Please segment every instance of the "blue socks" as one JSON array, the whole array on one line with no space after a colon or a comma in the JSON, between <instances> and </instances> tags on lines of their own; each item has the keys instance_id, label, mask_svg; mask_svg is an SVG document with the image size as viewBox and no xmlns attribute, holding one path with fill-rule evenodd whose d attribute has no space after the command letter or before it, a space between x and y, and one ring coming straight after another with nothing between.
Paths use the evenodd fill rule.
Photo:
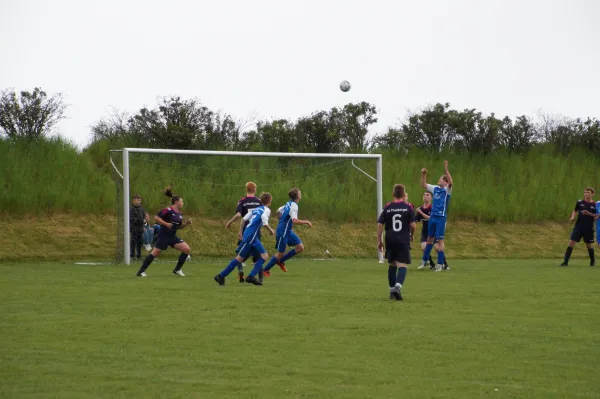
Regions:
<instances>
[{"instance_id":1,"label":"blue socks","mask_svg":"<svg viewBox=\"0 0 600 399\"><path fill-rule=\"evenodd\" d=\"M280 262L284 262L289 259L296 255L296 253L295 249L292 249L280 259Z\"/></svg>"},{"instance_id":2,"label":"blue socks","mask_svg":"<svg viewBox=\"0 0 600 399\"><path fill-rule=\"evenodd\" d=\"M422 260L423 260L424 264L425 262L426 264L429 259L432 249L434 245L428 243L425 248Z\"/></svg>"},{"instance_id":3,"label":"blue socks","mask_svg":"<svg viewBox=\"0 0 600 399\"><path fill-rule=\"evenodd\" d=\"M396 273L397 267L395 266L389 266L388 273L388 279L389 287L391 288L395 287L396 281Z\"/></svg>"},{"instance_id":4,"label":"blue socks","mask_svg":"<svg viewBox=\"0 0 600 399\"><path fill-rule=\"evenodd\" d=\"M264 271L268 271L276 264L277 260L275 256L273 256L269 261L265 267L264 266Z\"/></svg>"},{"instance_id":5,"label":"blue socks","mask_svg":"<svg viewBox=\"0 0 600 399\"><path fill-rule=\"evenodd\" d=\"M396 282L401 284L402 285L403 285L406 277L407 272L407 268L405 267L398 267L397 279Z\"/></svg>"},{"instance_id":6,"label":"blue socks","mask_svg":"<svg viewBox=\"0 0 600 399\"><path fill-rule=\"evenodd\" d=\"M438 251L438 259L437 264L442 265L444 265L445 259L444 251L440 251L439 253Z\"/></svg>"},{"instance_id":7,"label":"blue socks","mask_svg":"<svg viewBox=\"0 0 600 399\"><path fill-rule=\"evenodd\" d=\"M240 263L234 258L223 271L222 271L218 274L222 277L225 277L229 275Z\"/></svg>"},{"instance_id":8,"label":"blue socks","mask_svg":"<svg viewBox=\"0 0 600 399\"><path fill-rule=\"evenodd\" d=\"M262 265L264 264L265 260L261 258L255 264L252 270L249 275L249 277L251 277L255 276L262 271Z\"/></svg>"}]
</instances>

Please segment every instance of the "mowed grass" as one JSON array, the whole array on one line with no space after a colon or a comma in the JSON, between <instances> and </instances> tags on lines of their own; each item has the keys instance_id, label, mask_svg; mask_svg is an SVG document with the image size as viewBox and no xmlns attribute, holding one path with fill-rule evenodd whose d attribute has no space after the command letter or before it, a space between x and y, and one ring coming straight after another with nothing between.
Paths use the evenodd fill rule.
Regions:
<instances>
[{"instance_id":1,"label":"mowed grass","mask_svg":"<svg viewBox=\"0 0 600 399\"><path fill-rule=\"evenodd\" d=\"M296 259L288 262L288 274L275 269L263 288L239 283L230 277L223 288L211 279L227 262L193 260L184 269L188 276L182 279L171 274L172 261L153 264L146 279L134 277L136 267L62 264L0 264L1 332L0 396L15 398L248 398L485 398L600 398L598 371L600 364L600 269L588 267L585 260L573 260L568 268L557 268L557 260L455 260L451 271L439 273L409 270L402 303L388 300L387 267L374 261L315 261Z\"/></svg>"}]
</instances>

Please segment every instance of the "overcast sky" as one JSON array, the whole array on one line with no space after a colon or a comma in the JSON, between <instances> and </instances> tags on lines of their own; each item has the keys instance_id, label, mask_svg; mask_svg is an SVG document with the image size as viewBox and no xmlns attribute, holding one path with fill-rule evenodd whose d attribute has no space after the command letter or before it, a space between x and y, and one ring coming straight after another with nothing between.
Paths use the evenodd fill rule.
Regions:
<instances>
[{"instance_id":1,"label":"overcast sky","mask_svg":"<svg viewBox=\"0 0 600 399\"><path fill-rule=\"evenodd\" d=\"M474 108L501 116L536 115L539 109L568 116L600 116L600 0L445 0L414 1L304 0L295 2L280 0L174 0L168 1L0 0L0 87L27 91L38 85L50 94L62 92L68 104L67 119L58 126L60 133L82 146L90 140L90 124L107 115L112 107L133 113L143 106L154 107L158 96L176 94L185 98L196 97L213 110L222 110L242 119L256 112L259 118L294 118L350 102L369 101L378 107L380 121L374 130L383 131L408 112L436 102L450 102L455 108ZM353 86L349 93L339 91L339 81L349 80Z\"/></svg>"}]
</instances>

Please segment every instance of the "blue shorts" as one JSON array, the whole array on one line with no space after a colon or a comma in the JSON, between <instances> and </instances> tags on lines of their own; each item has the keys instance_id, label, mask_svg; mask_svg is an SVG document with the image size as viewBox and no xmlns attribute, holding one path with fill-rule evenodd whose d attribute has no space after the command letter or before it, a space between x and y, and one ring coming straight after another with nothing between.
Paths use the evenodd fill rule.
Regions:
<instances>
[{"instance_id":1,"label":"blue shorts","mask_svg":"<svg viewBox=\"0 0 600 399\"><path fill-rule=\"evenodd\" d=\"M435 240L443 240L445 232L446 224L446 217L441 217L432 216L429 220L428 227L428 237L434 237Z\"/></svg>"},{"instance_id":2,"label":"blue shorts","mask_svg":"<svg viewBox=\"0 0 600 399\"><path fill-rule=\"evenodd\" d=\"M600 245L600 228L597 228L596 235L596 237L598 245ZM600 221L596 222L599 224L600 227Z\"/></svg>"},{"instance_id":3,"label":"blue shorts","mask_svg":"<svg viewBox=\"0 0 600 399\"><path fill-rule=\"evenodd\" d=\"M243 241L241 242L236 250L239 256L245 259L250 256L259 257L263 254L267 252L261 242L257 238L251 243L247 243Z\"/></svg>"},{"instance_id":4,"label":"blue shorts","mask_svg":"<svg viewBox=\"0 0 600 399\"><path fill-rule=\"evenodd\" d=\"M276 247L277 251L281 253L285 252L287 246L295 246L302 243L301 239L292 231L290 231L284 236L276 235Z\"/></svg>"}]
</instances>

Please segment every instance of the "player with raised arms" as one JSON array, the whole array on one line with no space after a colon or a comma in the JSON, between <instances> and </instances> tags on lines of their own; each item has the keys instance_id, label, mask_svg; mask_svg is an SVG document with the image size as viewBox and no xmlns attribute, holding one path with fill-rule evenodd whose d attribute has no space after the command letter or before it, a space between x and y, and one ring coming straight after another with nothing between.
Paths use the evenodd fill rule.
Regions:
<instances>
[{"instance_id":1,"label":"player with raised arms","mask_svg":"<svg viewBox=\"0 0 600 399\"><path fill-rule=\"evenodd\" d=\"M263 270L264 276L270 276L270 269L277 263L283 272L288 272L284 262L305 250L300 238L292 231L293 225L306 225L312 228L312 223L307 220L298 220L298 203L302 197L300 189L293 188L287 193L290 199L286 204L279 208L277 212L280 216L276 232L276 246L277 252L270 260ZM295 247L285 254L285 250L288 245Z\"/></svg>"},{"instance_id":2,"label":"player with raised arms","mask_svg":"<svg viewBox=\"0 0 600 399\"><path fill-rule=\"evenodd\" d=\"M421 250L424 251L426 247L427 243L428 235L428 223L430 218L432 207L432 194L426 191L423 195L423 204L416 209L416 222L422 222L422 227L420 240L421 242ZM430 265L430 270L435 270L435 264L430 253L428 260ZM444 270L449 269L446 258L444 255ZM439 253L439 248L438 244L434 239L434 247ZM418 270L422 270L425 266L419 266Z\"/></svg>"},{"instance_id":3,"label":"player with raised arms","mask_svg":"<svg viewBox=\"0 0 600 399\"><path fill-rule=\"evenodd\" d=\"M225 285L225 278L246 258L252 255L260 258L255 264L252 270L245 280L248 283L256 285L263 285L256 277L262 270L262 266L268 258L268 254L260 240L260 230L263 226L267 228L272 236L275 231L267 224L271 213L269 207L272 201L272 197L270 193L262 193L260 197L261 205L251 210L244 216L243 221L249 223L244 230L244 223L240 224L240 234L242 234L242 240L237 249L237 256L228 264L226 268L213 278L220 285Z\"/></svg>"},{"instance_id":4,"label":"player with raised arms","mask_svg":"<svg viewBox=\"0 0 600 399\"><path fill-rule=\"evenodd\" d=\"M442 271L445 257L444 254L444 236L445 232L448 206L452 190L453 181L448 169L448 161L444 160L444 174L438 179L438 185L427 184L427 168L421 169L421 186L432 194L432 208L430 218L428 224L428 233L427 242L419 268L420 270L426 265L434 245L436 239L439 247L437 264L435 270L437 272Z\"/></svg>"},{"instance_id":5,"label":"player with raised arms","mask_svg":"<svg viewBox=\"0 0 600 399\"><path fill-rule=\"evenodd\" d=\"M161 227L154 247L149 255L145 258L143 263L136 275L140 277L147 277L145 272L154 259L160 255L161 251L165 250L170 246L181 252L173 273L179 276L185 276L181 269L191 251L189 245L176 235L177 231L182 229L191 224L193 220L189 219L184 224L181 210L184 205L183 198L173 195L171 185L164 190L164 194L171 198L171 206L163 209L153 218Z\"/></svg>"},{"instance_id":6,"label":"player with raised arms","mask_svg":"<svg viewBox=\"0 0 600 399\"><path fill-rule=\"evenodd\" d=\"M597 215L597 205L593 200L595 190L591 187L584 188L584 199L577 201L571 215L570 221L574 221L577 214L575 225L571 233L570 240L564 256L564 261L559 265L565 267L567 266L575 244L583 238L585 244L587 248L590 259L590 266L595 266L595 258L593 246L594 238L594 221Z\"/></svg>"},{"instance_id":7,"label":"player with raised arms","mask_svg":"<svg viewBox=\"0 0 600 399\"><path fill-rule=\"evenodd\" d=\"M404 283L407 272L407 265L411 263L410 250L410 243L414 238L414 232L416 228L415 215L412 207L404 200L405 196L405 187L400 184L396 184L393 189L393 196L394 200L386 205L383 209L378 219L377 232L377 248L382 253L385 247L385 257L389 263L388 274L388 279L390 294L390 299L403 300L401 293L401 289ZM385 229L385 246L383 242L383 232Z\"/></svg>"},{"instance_id":8,"label":"player with raised arms","mask_svg":"<svg viewBox=\"0 0 600 399\"><path fill-rule=\"evenodd\" d=\"M256 195L257 185L253 182L246 182L246 196L241 198L238 202L235 215L226 223L226 229L228 229L237 219L245 217L249 211L260 206L261 204L260 199ZM246 258L238 266L239 283L244 283L244 274L243 269ZM239 247L242 239L242 235L249 222L245 221L241 221L243 227L241 233L238 233L238 239L237 246ZM258 257L253 257L253 264L260 258ZM259 234L259 240L260 238L260 232Z\"/></svg>"}]
</instances>

